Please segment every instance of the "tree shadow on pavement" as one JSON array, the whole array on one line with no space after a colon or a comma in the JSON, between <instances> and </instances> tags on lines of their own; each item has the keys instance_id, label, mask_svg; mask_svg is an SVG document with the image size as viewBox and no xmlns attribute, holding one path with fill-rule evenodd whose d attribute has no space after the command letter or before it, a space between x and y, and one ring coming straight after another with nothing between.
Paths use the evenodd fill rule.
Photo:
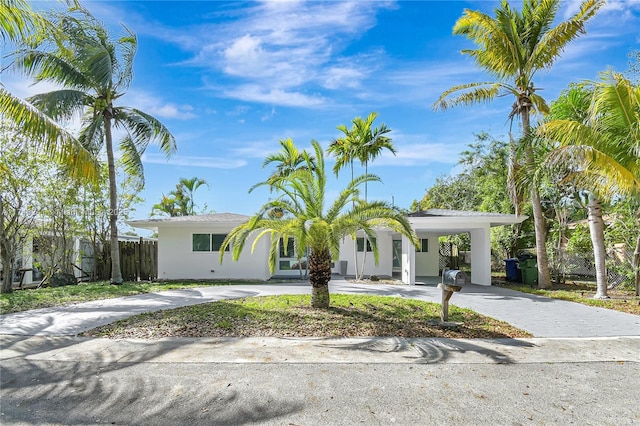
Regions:
<instances>
[{"instance_id":1,"label":"tree shadow on pavement","mask_svg":"<svg viewBox=\"0 0 640 426\"><path fill-rule=\"evenodd\" d=\"M33 353L39 350L60 351L60 360L54 355L46 359L27 359L20 357L4 359L0 375L0 394L2 398L2 424L14 423L93 424L97 423L155 425L197 424L238 425L269 420L302 410L303 402L284 400L274 393L258 400L248 397L249 383L233 383L226 371L229 366L206 364L156 363L151 360L167 350L157 347L155 351L146 351L141 343L141 350L127 353L127 362L116 361L120 354L115 346L107 346L105 350L88 353L79 360L64 359L63 349L73 343L71 338L62 338L55 342L51 341L30 345L27 339L13 347Z\"/></svg>"},{"instance_id":2,"label":"tree shadow on pavement","mask_svg":"<svg viewBox=\"0 0 640 426\"><path fill-rule=\"evenodd\" d=\"M471 355L477 355L478 361L485 361L488 357L493 363L502 364L516 363L508 354L496 350L491 347L497 345L528 347L534 347L533 343L514 339L493 339L489 340L475 339L472 341L484 344L472 343L471 339L427 338L410 338L390 337L386 338L375 337L373 338L358 338L354 343L354 339L336 339L330 343L322 343L321 346L350 351L362 351L381 354L395 352L399 353L406 352L405 358L408 362L412 361L416 363L438 363L455 361L456 355L464 354Z\"/></svg>"}]
</instances>

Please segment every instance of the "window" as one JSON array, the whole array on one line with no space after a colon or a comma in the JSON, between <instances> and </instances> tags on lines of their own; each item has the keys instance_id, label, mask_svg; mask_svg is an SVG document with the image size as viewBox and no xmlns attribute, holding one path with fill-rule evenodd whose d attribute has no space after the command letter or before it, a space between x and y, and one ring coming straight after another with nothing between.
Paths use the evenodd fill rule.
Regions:
<instances>
[{"instance_id":1,"label":"window","mask_svg":"<svg viewBox=\"0 0 640 426\"><path fill-rule=\"evenodd\" d=\"M212 250L215 252L219 252L223 242L226 239L227 235L225 234L212 234ZM225 251L230 251L230 245L226 245Z\"/></svg>"},{"instance_id":2,"label":"window","mask_svg":"<svg viewBox=\"0 0 640 426\"><path fill-rule=\"evenodd\" d=\"M208 252L213 251L215 252L220 251L220 248L227 235L225 234L193 234L192 245L192 251L197 252ZM228 245L224 251L229 251L230 249Z\"/></svg>"},{"instance_id":3,"label":"window","mask_svg":"<svg viewBox=\"0 0 640 426\"><path fill-rule=\"evenodd\" d=\"M419 252L428 252L428 245L429 239L427 238L422 238L418 240L420 241L420 247L416 248L416 251Z\"/></svg>"},{"instance_id":4,"label":"window","mask_svg":"<svg viewBox=\"0 0 640 426\"><path fill-rule=\"evenodd\" d=\"M211 239L210 234L193 234L192 245L192 251L196 252L200 252L211 251Z\"/></svg>"},{"instance_id":5,"label":"window","mask_svg":"<svg viewBox=\"0 0 640 426\"><path fill-rule=\"evenodd\" d=\"M359 252L363 252L364 250L364 238L357 238L357 251ZM367 239L367 252L372 252L372 247L371 242L375 243L376 239L375 238L371 239L372 240Z\"/></svg>"},{"instance_id":6,"label":"window","mask_svg":"<svg viewBox=\"0 0 640 426\"><path fill-rule=\"evenodd\" d=\"M286 248L287 250L285 254L284 240L281 238L279 242L279 257L282 258L295 258L294 242L294 238L290 237L289 239L288 237L288 243Z\"/></svg>"}]
</instances>

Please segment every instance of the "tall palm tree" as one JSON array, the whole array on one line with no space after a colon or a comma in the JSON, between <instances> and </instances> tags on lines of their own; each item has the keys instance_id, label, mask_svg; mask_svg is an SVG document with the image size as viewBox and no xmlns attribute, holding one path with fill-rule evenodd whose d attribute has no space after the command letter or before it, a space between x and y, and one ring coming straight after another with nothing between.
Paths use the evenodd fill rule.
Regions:
<instances>
[{"instance_id":1,"label":"tall palm tree","mask_svg":"<svg viewBox=\"0 0 640 426\"><path fill-rule=\"evenodd\" d=\"M327 309L331 305L328 284L331 278L331 258L338 258L340 240L362 228L369 237L375 236L375 227L386 226L410 239L414 244L418 244L417 238L406 218L399 210L383 202L366 202L360 199L358 187L368 181L380 181L375 177L366 174L356 178L344 189L330 206L326 206L326 177L324 154L319 143L312 141L316 162L313 168L310 156L304 152L306 167L297 169L274 184L274 188L281 196L264 204L258 212L246 222L232 230L223 243L220 258L222 262L226 246L231 245L234 261L239 258L247 239L254 236L258 240L266 236L271 237L270 246L269 266L272 273L275 269L279 244L281 240L286 244L290 236L297 242L294 248L298 255L302 255L307 247L309 248L309 277L312 288L311 307ZM279 219L274 219L268 214L275 209L280 209L287 214ZM372 238L374 255L378 260L378 247Z\"/></svg>"},{"instance_id":2,"label":"tall palm tree","mask_svg":"<svg viewBox=\"0 0 640 426\"><path fill-rule=\"evenodd\" d=\"M5 117L21 129L21 133L28 137L36 147L42 146L48 155L66 165L73 175L92 178L97 177L97 165L91 153L84 147L68 132L47 116L27 102L11 94L0 81L0 116ZM4 43L9 42L19 45L27 43L32 37L37 37L59 38L63 36L41 15L33 11L29 3L24 0L5 0L0 3L0 42Z\"/></svg>"},{"instance_id":3,"label":"tall palm tree","mask_svg":"<svg viewBox=\"0 0 640 426\"><path fill-rule=\"evenodd\" d=\"M537 93L538 89L533 83L537 71L550 68L566 46L585 31L585 25L604 4L606 0L583 0L578 11L569 20L553 25L561 0L523 0L522 10L513 9L507 0L503 0L492 17L481 12L466 9L453 28L453 34L466 36L479 47L474 50L463 50L462 53L471 56L477 65L497 79L492 82L478 82L455 86L444 92L434 104L434 109L447 109L454 106L488 102L499 96L510 95L516 98L508 118L520 117L523 139L529 139L531 114L548 112L548 107L544 99ZM546 250L546 227L538 190L532 186L530 193L533 208L539 275L539 288L550 287L551 283ZM533 149L526 149L525 162L529 164L534 162Z\"/></svg>"},{"instance_id":4,"label":"tall palm tree","mask_svg":"<svg viewBox=\"0 0 640 426\"><path fill-rule=\"evenodd\" d=\"M640 86L633 84L621 74L613 72L602 73L600 81L588 85L592 95L586 117L581 120L571 119L557 119L544 124L540 130L541 134L560 143L560 147L550 157L550 162L561 162L572 161L580 168L574 177L577 182L601 196L612 198L618 196L640 196ZM604 237L601 208L599 199L592 197L589 210L590 218L590 230L596 258L596 271L603 275L604 265ZM636 295L640 292L640 209L637 215L639 232L633 261ZM607 297L606 278L599 277L596 297Z\"/></svg>"},{"instance_id":5,"label":"tall palm tree","mask_svg":"<svg viewBox=\"0 0 640 426\"><path fill-rule=\"evenodd\" d=\"M337 177L341 169L349 165L351 170L351 178L352 182L354 178L354 161L358 159L365 168L365 174L368 174L368 163L382 153L382 149L387 149L395 155L396 151L390 138L385 135L391 131L384 123L379 127L373 128L373 123L378 116L377 112L372 112L364 119L358 116L352 120L352 126L349 130L345 125L341 125L336 128L345 135L331 142L328 152L333 155L336 159L333 170ZM354 249L356 281L363 276L366 262L366 257L368 240L365 235L364 246L364 250L362 266L362 271L358 275L357 244ZM368 198L368 186L365 181L365 202Z\"/></svg>"},{"instance_id":6,"label":"tall palm tree","mask_svg":"<svg viewBox=\"0 0 640 426\"><path fill-rule=\"evenodd\" d=\"M176 148L174 137L162 123L152 116L135 108L115 105L115 101L124 95L133 78L133 62L137 48L137 37L125 27L125 35L115 40L111 39L104 28L86 10L78 10L80 17L70 13L57 16L58 26L68 37L64 44L53 52L37 48L27 48L17 54L16 61L19 66L33 76L36 81L51 81L64 88L30 97L29 101L54 120L65 120L82 114L82 127L78 140L96 156L103 148L106 152L109 180L110 207L111 283L122 284L119 256L117 226L118 212L116 178L112 129L122 130L126 133L119 145L123 158L125 171L143 177L141 157L149 143L157 140L162 151L169 156Z\"/></svg>"}]
</instances>

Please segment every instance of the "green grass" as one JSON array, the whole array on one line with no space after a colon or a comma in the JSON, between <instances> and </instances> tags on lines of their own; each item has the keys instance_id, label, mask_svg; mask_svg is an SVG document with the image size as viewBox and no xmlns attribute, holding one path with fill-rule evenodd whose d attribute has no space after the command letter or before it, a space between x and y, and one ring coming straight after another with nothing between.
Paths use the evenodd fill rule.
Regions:
<instances>
[{"instance_id":1,"label":"green grass","mask_svg":"<svg viewBox=\"0 0 640 426\"><path fill-rule=\"evenodd\" d=\"M494 285L497 285L526 293L544 296L551 298L569 301L579 303L590 306L605 308L633 314L640 315L640 297L634 296L633 291L626 289L613 289L608 291L609 299L593 299L596 292L596 283L589 281L578 280L567 282L567 284L556 286L550 289L541 289L521 284L506 282L502 279L494 279Z\"/></svg>"},{"instance_id":2,"label":"green grass","mask_svg":"<svg viewBox=\"0 0 640 426\"><path fill-rule=\"evenodd\" d=\"M15 312L48 307L65 305L82 302L96 300L174 289L181 289L217 285L245 284L248 282L230 282L226 281L214 282L209 281L205 282L127 282L118 286L104 282L81 283L77 285L50 288L16 290L9 294L0 294L0 314Z\"/></svg>"},{"instance_id":3,"label":"green grass","mask_svg":"<svg viewBox=\"0 0 640 426\"><path fill-rule=\"evenodd\" d=\"M331 299L331 308L327 310L314 309L310 308L310 295L293 295L258 297L222 301L139 315L84 333L89 336L117 338L209 337L246 337L250 336L299 337L378 336L475 338L526 337L530 335L507 324L466 309L450 306L449 321L463 323L456 329L445 329L438 325L441 309L439 304L395 297L332 294Z\"/></svg>"}]
</instances>

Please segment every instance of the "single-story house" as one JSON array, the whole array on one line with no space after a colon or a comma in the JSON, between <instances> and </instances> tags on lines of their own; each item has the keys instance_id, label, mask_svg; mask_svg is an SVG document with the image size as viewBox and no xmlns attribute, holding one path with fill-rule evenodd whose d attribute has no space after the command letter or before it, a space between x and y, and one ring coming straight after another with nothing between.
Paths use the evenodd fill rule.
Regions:
<instances>
[{"instance_id":1,"label":"single-story house","mask_svg":"<svg viewBox=\"0 0 640 426\"><path fill-rule=\"evenodd\" d=\"M234 262L230 253L224 256L223 263L219 262L219 249L227 234L235 227L248 220L249 216L230 213L218 213L206 215L158 218L128 221L131 227L150 229L157 231L158 245L158 278L170 280L187 279L230 279L267 280L275 276L298 276L300 272L298 262L290 246L286 254L281 243L274 273L269 273L268 258L270 242L266 236L262 238L251 253L252 241L248 241L238 261ZM416 276L439 276L439 236L469 232L471 241L471 283L491 286L491 268L490 227L522 223L528 217L491 213L431 209L409 214L408 219L421 241L421 247L416 249L408 239L389 229L378 229L376 240L379 251L379 264L375 264L372 252L366 256L365 275L391 276L400 275L403 283L416 284ZM341 245L339 259L334 259L333 272L355 276L354 253L357 244L358 268L362 265L365 247L363 235L358 235L356 240L346 236Z\"/></svg>"}]
</instances>

